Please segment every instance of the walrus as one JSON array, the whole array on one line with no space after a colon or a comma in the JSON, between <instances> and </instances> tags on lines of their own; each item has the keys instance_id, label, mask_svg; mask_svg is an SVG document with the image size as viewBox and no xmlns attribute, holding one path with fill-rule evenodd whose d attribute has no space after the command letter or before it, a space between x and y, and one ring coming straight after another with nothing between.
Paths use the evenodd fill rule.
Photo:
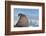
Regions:
<instances>
[{"instance_id":1,"label":"walrus","mask_svg":"<svg viewBox=\"0 0 46 36\"><path fill-rule=\"evenodd\" d=\"M28 19L26 15L20 13L20 14L17 15L20 16L20 17L16 25L13 26L16 27L27 27L28 25Z\"/></svg>"}]
</instances>

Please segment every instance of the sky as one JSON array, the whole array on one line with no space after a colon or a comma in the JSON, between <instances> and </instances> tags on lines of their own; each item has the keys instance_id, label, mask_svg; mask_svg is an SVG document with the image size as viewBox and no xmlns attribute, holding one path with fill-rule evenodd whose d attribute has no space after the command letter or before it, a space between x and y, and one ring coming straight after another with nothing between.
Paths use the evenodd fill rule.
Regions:
<instances>
[{"instance_id":1,"label":"sky","mask_svg":"<svg viewBox=\"0 0 46 36\"><path fill-rule=\"evenodd\" d=\"M18 8L14 8L14 12L15 16L19 14L17 13L22 13L29 16L38 16L39 14L39 10L37 9L28 9Z\"/></svg>"},{"instance_id":2,"label":"sky","mask_svg":"<svg viewBox=\"0 0 46 36\"><path fill-rule=\"evenodd\" d=\"M39 15L39 9L28 9L18 8L14 8L14 16L18 16L19 13L21 13L25 15L28 15L26 16L30 19L38 19Z\"/></svg>"}]
</instances>

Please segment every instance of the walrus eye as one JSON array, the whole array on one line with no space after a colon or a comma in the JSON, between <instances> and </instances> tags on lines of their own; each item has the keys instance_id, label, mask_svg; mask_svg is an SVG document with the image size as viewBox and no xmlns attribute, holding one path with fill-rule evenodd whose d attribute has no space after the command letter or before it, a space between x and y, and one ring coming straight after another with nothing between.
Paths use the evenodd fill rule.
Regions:
<instances>
[{"instance_id":1,"label":"walrus eye","mask_svg":"<svg viewBox=\"0 0 46 36\"><path fill-rule=\"evenodd\" d=\"M19 12L18 16L26 16L24 14L20 13Z\"/></svg>"},{"instance_id":2,"label":"walrus eye","mask_svg":"<svg viewBox=\"0 0 46 36\"><path fill-rule=\"evenodd\" d=\"M19 16L23 15L21 14L21 13L17 15Z\"/></svg>"}]
</instances>

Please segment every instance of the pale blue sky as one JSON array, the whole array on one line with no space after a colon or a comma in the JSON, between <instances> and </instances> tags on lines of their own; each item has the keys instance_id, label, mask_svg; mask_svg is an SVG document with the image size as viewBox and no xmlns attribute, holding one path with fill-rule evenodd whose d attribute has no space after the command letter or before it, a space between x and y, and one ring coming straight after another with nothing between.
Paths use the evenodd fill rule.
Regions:
<instances>
[{"instance_id":1,"label":"pale blue sky","mask_svg":"<svg viewBox=\"0 0 46 36\"><path fill-rule=\"evenodd\" d=\"M16 16L20 13L21 13L28 16L29 18L33 17L31 18L35 17L33 18L38 18L39 14L39 9L28 9L18 8L14 8L14 16Z\"/></svg>"}]
</instances>

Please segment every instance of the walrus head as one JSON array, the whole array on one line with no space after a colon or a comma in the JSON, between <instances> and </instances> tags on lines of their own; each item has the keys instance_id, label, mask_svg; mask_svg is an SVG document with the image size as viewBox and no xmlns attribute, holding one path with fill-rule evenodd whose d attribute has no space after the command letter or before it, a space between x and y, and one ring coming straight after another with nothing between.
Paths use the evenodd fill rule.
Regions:
<instances>
[{"instance_id":1,"label":"walrus head","mask_svg":"<svg viewBox=\"0 0 46 36\"><path fill-rule=\"evenodd\" d=\"M24 27L28 26L28 19L26 15L20 13L20 14L17 15L21 17L19 19L17 23L17 24L23 26Z\"/></svg>"}]
</instances>

